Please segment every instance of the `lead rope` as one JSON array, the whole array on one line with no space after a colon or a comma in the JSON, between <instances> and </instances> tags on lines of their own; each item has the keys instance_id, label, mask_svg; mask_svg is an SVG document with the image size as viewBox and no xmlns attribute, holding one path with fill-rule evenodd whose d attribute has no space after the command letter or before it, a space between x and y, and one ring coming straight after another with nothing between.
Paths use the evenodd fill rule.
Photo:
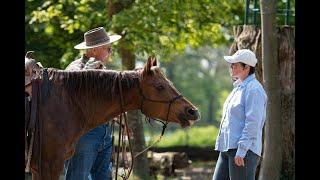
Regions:
<instances>
[{"instance_id":1,"label":"lead rope","mask_svg":"<svg viewBox=\"0 0 320 180\"><path fill-rule=\"evenodd\" d=\"M117 180L118 173L119 163L120 144L121 136L121 130L122 118L120 113L120 123L119 127L118 142L117 152L116 163L116 167L115 180Z\"/></svg>"},{"instance_id":2,"label":"lead rope","mask_svg":"<svg viewBox=\"0 0 320 180\"><path fill-rule=\"evenodd\" d=\"M127 119L126 114L124 111L124 104L123 97L121 81L122 77L121 71L119 74L118 80L120 96L120 102L121 109L120 118L119 133L117 157L117 164L115 178L117 180L119 164L119 157L120 143L122 139L122 146L123 144L122 151L122 159L124 163L124 174L120 176L124 179L128 179L132 171L133 167L134 160L131 146L130 133L128 127ZM132 159L130 169L128 173L128 175L126 175L125 170L126 166L124 160L126 156L126 151L125 144L124 133L122 130L122 135L121 137L122 123L122 116L123 116L125 121L125 125L124 128L127 134L128 138L129 147Z\"/></svg>"}]
</instances>

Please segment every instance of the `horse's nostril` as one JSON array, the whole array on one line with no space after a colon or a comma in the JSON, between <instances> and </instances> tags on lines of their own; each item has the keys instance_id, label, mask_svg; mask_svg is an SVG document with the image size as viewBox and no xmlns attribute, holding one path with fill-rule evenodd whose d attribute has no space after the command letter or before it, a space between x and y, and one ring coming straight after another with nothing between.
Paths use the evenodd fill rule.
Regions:
<instances>
[{"instance_id":1,"label":"horse's nostril","mask_svg":"<svg viewBox=\"0 0 320 180\"><path fill-rule=\"evenodd\" d=\"M195 111L193 109L189 109L187 110L188 114L193 115L191 116L195 115Z\"/></svg>"},{"instance_id":2,"label":"horse's nostril","mask_svg":"<svg viewBox=\"0 0 320 180\"><path fill-rule=\"evenodd\" d=\"M186 114L190 117L188 118L193 118L191 119L196 118L198 117L198 110L194 109L190 107L189 107L187 108L186 109Z\"/></svg>"}]
</instances>

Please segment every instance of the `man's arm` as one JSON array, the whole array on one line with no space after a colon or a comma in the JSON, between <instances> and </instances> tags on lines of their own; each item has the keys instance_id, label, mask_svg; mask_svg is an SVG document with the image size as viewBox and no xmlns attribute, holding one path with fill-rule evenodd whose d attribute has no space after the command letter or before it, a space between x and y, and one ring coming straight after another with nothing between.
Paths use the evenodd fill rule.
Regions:
<instances>
[{"instance_id":1,"label":"man's arm","mask_svg":"<svg viewBox=\"0 0 320 180\"><path fill-rule=\"evenodd\" d=\"M79 70L83 69L83 62L82 64L81 60L77 59L79 60L76 60L70 63L65 69L66 70Z\"/></svg>"},{"instance_id":2,"label":"man's arm","mask_svg":"<svg viewBox=\"0 0 320 180\"><path fill-rule=\"evenodd\" d=\"M99 61L93 58L90 58L86 64L85 64L83 69L103 69L104 67L104 66L101 61Z\"/></svg>"}]
</instances>

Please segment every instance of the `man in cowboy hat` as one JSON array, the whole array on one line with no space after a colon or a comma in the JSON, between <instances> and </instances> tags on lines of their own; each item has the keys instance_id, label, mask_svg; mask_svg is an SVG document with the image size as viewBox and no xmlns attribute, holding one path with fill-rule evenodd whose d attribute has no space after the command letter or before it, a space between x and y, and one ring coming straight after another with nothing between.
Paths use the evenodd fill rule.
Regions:
<instances>
[{"instance_id":1,"label":"man in cowboy hat","mask_svg":"<svg viewBox=\"0 0 320 180\"><path fill-rule=\"evenodd\" d=\"M87 180L90 176L92 180L102 180L111 179L112 165L110 161L112 150L111 128L107 123L91 130L80 138L76 146L75 153L70 159L65 162L65 166L66 180ZM82 57L72 62L67 66L66 70L96 69L104 69L109 57L112 53L111 44L122 37L119 35L114 35L108 36L104 28L102 26L88 31L84 35L84 41L73 48L78 49L82 49L86 50Z\"/></svg>"}]
</instances>

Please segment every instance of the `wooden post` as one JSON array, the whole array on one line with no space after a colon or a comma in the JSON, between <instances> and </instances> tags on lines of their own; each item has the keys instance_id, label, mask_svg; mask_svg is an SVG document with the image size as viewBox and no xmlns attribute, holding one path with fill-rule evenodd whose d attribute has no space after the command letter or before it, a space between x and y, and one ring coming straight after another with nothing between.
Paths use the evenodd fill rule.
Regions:
<instances>
[{"instance_id":1,"label":"wooden post","mask_svg":"<svg viewBox=\"0 0 320 180\"><path fill-rule=\"evenodd\" d=\"M268 97L267 108L267 114L265 126L264 148L263 159L261 166L259 177L259 180L280 179L281 172L282 158L282 132L281 134L282 127L281 110L280 87L280 83L278 63L278 51L276 21L276 0L260 0L261 14L262 43L262 59L264 71L263 72L265 89Z\"/></svg>"}]
</instances>

